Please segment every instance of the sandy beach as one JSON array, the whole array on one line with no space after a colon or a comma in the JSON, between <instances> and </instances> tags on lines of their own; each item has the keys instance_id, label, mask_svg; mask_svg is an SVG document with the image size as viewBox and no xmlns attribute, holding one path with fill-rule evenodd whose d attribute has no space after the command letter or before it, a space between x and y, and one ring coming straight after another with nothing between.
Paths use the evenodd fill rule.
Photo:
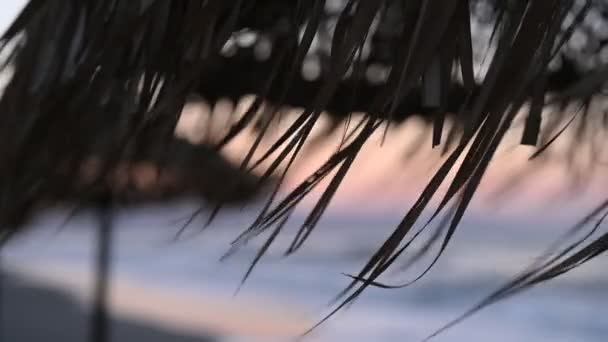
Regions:
<instances>
[{"instance_id":1,"label":"sandy beach","mask_svg":"<svg viewBox=\"0 0 608 342\"><path fill-rule=\"evenodd\" d=\"M170 292L150 286L145 287L122 277L113 282L110 294L110 309L114 319L112 326L112 341L163 341L190 342L233 341L235 336L247 337L247 341L284 341L300 334L311 323L298 315L268 303L255 302L250 299L238 299L227 301L211 294L204 296L181 295L177 291ZM2 308L5 312L5 323L10 329L3 329L3 341L83 341L87 333L88 319L87 313L91 300L90 296L91 282L90 278L78 271L72 271L51 265L29 265L5 271ZM255 313L255 308L265 307L264 314Z\"/></svg>"},{"instance_id":2,"label":"sandy beach","mask_svg":"<svg viewBox=\"0 0 608 342\"><path fill-rule=\"evenodd\" d=\"M2 277L2 317L0 335L0 340L4 342L37 342L47 341L78 342L87 340L89 318L85 307L75 298L64 291L48 286L44 286L18 275L5 272ZM185 332L141 320L131 319L114 315L111 322L110 337L113 342L143 341L152 342L212 342L220 340L208 334Z\"/></svg>"}]
</instances>

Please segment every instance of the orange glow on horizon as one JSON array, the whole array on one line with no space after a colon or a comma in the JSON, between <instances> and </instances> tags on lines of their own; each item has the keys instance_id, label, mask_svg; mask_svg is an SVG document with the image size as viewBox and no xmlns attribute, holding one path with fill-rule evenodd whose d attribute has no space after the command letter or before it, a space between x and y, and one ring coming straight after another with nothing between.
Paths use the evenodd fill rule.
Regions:
<instances>
[{"instance_id":1,"label":"orange glow on horizon","mask_svg":"<svg viewBox=\"0 0 608 342\"><path fill-rule=\"evenodd\" d=\"M381 144L384 127L380 128L363 147L335 197L331 206L344 209L371 210L393 209L403 210L416 200L446 156L441 156L441 148L431 149L431 128L414 117L400 125L390 125L385 142ZM560 137L551 149L551 160L527 161L536 148L519 145L522 129L521 125L514 124L501 145L484 177L472 206L483 209L501 203L500 208L521 212L534 207L569 202L567 189L573 187L568 181L572 175L560 156L568 142L568 136ZM231 124L227 122L214 123L211 130L202 127L208 127L209 113L213 110L212 118L230 118L224 113L234 108L225 102L213 109L200 101L187 105L176 134L194 142L214 141L224 133ZM344 131L342 127L318 144L307 144L289 173L282 192L287 193L314 172L339 147ZM570 203L579 204L586 201L592 204L603 195L604 183L599 177L599 168L586 176L588 187L569 195L577 198ZM225 151L227 157L239 163L255 139L256 134L249 128L228 145ZM263 140L255 155L260 156L294 119L295 112L282 117L279 123L271 125L273 134ZM312 207L327 184L327 179L301 204L306 207ZM321 132L328 123L328 119L322 117L313 130L313 136ZM252 99L247 98L235 107L237 112L243 113ZM444 183L441 192L435 196L435 204L440 200L440 195L447 189ZM354 115L350 127L354 127L361 116ZM455 175L453 171L445 183ZM577 165L585 165L584 161L579 161Z\"/></svg>"}]
</instances>

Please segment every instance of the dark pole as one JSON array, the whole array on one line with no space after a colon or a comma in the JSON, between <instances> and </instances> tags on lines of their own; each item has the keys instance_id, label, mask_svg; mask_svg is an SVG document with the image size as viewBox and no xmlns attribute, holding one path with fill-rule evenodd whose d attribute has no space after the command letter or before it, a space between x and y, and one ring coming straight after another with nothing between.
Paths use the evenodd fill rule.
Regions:
<instances>
[{"instance_id":1,"label":"dark pole","mask_svg":"<svg viewBox=\"0 0 608 342\"><path fill-rule=\"evenodd\" d=\"M108 294L110 278L111 247L112 237L112 226L111 211L110 199L102 201L98 207L99 221L97 232L97 243L98 249L95 268L95 281L93 309L91 320L90 333L90 342L105 342L109 341L109 324L108 301Z\"/></svg>"},{"instance_id":2,"label":"dark pole","mask_svg":"<svg viewBox=\"0 0 608 342\"><path fill-rule=\"evenodd\" d=\"M4 304L4 297L3 299L4 293L4 271L2 268L2 263L1 254L0 255L0 342L4 341ZM0 247L0 252L1 252L1 248Z\"/></svg>"}]
</instances>

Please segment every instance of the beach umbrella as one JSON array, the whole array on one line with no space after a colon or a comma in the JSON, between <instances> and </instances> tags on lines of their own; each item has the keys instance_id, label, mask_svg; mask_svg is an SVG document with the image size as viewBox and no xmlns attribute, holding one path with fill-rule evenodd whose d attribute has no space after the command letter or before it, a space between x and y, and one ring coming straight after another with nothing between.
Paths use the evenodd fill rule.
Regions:
<instances>
[{"instance_id":1,"label":"beach umbrella","mask_svg":"<svg viewBox=\"0 0 608 342\"><path fill-rule=\"evenodd\" d=\"M370 286L389 288L406 287L427 273L434 263L411 283L394 285L379 283L378 279L425 230L433 233L408 263L412 265L438 245L437 260L450 242L500 143L518 115L526 114L521 143L536 146L540 155L575 118L584 124L604 114L592 104L602 100L608 57L608 3L604 1L548 0L544 1L436 0L347 0L201 0L179 1L147 0L30 0L2 37L3 76L7 79L0 104L0 235L5 241L20 231L37 207L60 202L92 204L100 208L100 273L97 326L104 330L103 287L109 254L109 208L135 197L165 199L169 194L198 193L214 204L213 216L225 203L253 197L261 184L269 184L266 203L255 220L235 242L234 249L266 231L273 231L251 266L264 254L303 198L320 187L322 194L297 233L287 254L295 253L312 233L365 143L376 132L388 133L387 127L414 115L425 118L433 132L432 147L443 145L446 158L412 207L407 209L402 221L341 294L335 313ZM596 236L598 225L577 241L563 240L526 271L468 313L573 269L606 251L608 235ZM195 94L210 103L252 95L256 98L219 139L197 149L177 140L174 133L182 108ZM277 192L321 117L332 118L331 131L347 126L343 141L323 165L283 197ZM241 162L233 166L218 155L229 142L254 125L257 136ZM155 176L153 191L116 184L147 162L167 177ZM286 106L304 108L266 149L259 145ZM431 219L442 218L437 226L427 224L419 231L412 229L434 197L441 199ZM587 224L608 211L606 201L571 232L587 230ZM572 105L579 110L562 128L543 123L570 114ZM217 177L232 185L217 192L211 179ZM366 113L359 124L350 124L353 110ZM443 133L447 118L456 122L445 137ZM437 189L447 183L448 191L440 196ZM195 177L178 177L190 170L206 171L190 173ZM172 159L175 148L186 152ZM228 172L207 172L212 166ZM605 125L593 125L592 129L603 130ZM263 107L265 120L257 120ZM91 336L102 340L99 330Z\"/></svg>"}]
</instances>

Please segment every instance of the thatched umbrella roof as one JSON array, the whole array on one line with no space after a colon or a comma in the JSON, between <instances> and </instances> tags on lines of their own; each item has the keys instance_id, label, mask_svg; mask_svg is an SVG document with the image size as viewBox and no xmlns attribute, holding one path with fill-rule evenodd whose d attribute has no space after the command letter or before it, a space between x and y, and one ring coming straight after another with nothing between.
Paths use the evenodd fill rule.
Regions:
<instances>
[{"instance_id":1,"label":"thatched umbrella roof","mask_svg":"<svg viewBox=\"0 0 608 342\"><path fill-rule=\"evenodd\" d=\"M120 164L162 155L165 147L172 146L178 115L189 97L196 93L210 102L254 93L258 99L218 143L205 149L216 153L254 120L263 102L273 106L268 118L275 118L285 106L304 107L303 112L257 160L252 157L268 127L261 123L250 153L234 172L260 171L260 182L276 175L279 187L321 115L330 115L336 123L348 123L351 111L365 111L366 117L360 126L350 127L349 139L310 177L282 199L275 190L269 195L268 204L234 246L273 228L274 232L259 254L264 253L300 201L327 177L330 181L293 242L289 253L295 252L311 234L366 140L376 131L414 114L426 117L434 132L433 145L449 144L447 158L399 225L345 289L342 306L351 302L368 286L391 287L376 281L420 234L412 228L441 185L450 184L433 217L444 215L438 226L423 226L435 230L413 262L439 244L438 259L452 237L497 148L518 113L527 111L522 143L537 146L541 152L553 139L541 139L545 107L566 108L569 103L580 103L583 121L596 114L589 112L591 100L602 97L608 62L608 4L603 1L548 0L544 1L439 0L377 1L196 0L186 1L136 0L31 0L3 36L4 72L13 74L0 101L0 220L3 237L19 229L33 204L53 197L60 188L74 189L84 163L93 156L102 162L93 182L103 182ZM591 238L592 231L587 238L557 247L558 254L552 253L475 309L562 274L606 251L608 235ZM456 134L441 136L446 115L454 116ZM591 214L584 222L608 212L608 201ZM219 208L226 198L214 197ZM106 201L116 199L110 195L98 195ZM271 165L261 171L259 165L266 161ZM485 58L484 70L475 71ZM457 175L447 179L452 168Z\"/></svg>"}]
</instances>

